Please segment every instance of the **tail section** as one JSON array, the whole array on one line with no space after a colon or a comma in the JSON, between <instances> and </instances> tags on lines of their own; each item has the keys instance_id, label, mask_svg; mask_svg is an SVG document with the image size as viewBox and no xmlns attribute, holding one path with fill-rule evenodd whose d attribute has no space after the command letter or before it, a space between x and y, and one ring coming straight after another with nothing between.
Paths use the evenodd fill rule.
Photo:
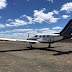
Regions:
<instances>
[{"instance_id":1,"label":"tail section","mask_svg":"<svg viewBox=\"0 0 72 72\"><path fill-rule=\"evenodd\" d=\"M72 18L68 23L60 33L61 36L67 37L71 37L72 29Z\"/></svg>"}]
</instances>

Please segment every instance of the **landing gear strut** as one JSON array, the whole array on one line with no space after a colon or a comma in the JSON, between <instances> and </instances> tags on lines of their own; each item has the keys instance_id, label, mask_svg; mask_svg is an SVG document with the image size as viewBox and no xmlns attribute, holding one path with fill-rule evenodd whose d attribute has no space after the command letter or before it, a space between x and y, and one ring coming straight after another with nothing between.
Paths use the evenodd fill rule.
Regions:
<instances>
[{"instance_id":1,"label":"landing gear strut","mask_svg":"<svg viewBox=\"0 0 72 72\"><path fill-rule=\"evenodd\" d=\"M48 48L50 48L51 47L51 43L50 42Z\"/></svg>"},{"instance_id":2,"label":"landing gear strut","mask_svg":"<svg viewBox=\"0 0 72 72\"><path fill-rule=\"evenodd\" d=\"M30 43L30 48L32 48L32 43Z\"/></svg>"}]
</instances>

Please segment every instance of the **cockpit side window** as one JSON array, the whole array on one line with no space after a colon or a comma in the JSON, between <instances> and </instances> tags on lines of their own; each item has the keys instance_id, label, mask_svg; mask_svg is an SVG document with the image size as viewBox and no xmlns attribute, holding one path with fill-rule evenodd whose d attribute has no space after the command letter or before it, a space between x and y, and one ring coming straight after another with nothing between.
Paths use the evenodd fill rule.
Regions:
<instances>
[{"instance_id":1,"label":"cockpit side window","mask_svg":"<svg viewBox=\"0 0 72 72\"><path fill-rule=\"evenodd\" d=\"M37 37L37 36L38 35L34 36Z\"/></svg>"}]
</instances>

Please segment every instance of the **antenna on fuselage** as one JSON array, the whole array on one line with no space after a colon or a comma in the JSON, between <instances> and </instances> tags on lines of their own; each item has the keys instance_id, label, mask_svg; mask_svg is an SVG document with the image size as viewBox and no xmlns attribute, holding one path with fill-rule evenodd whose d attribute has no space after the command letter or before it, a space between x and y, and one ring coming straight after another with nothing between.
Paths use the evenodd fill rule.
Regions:
<instances>
[{"instance_id":1,"label":"antenna on fuselage","mask_svg":"<svg viewBox=\"0 0 72 72\"><path fill-rule=\"evenodd\" d=\"M29 32L28 34L28 39L29 37Z\"/></svg>"}]
</instances>

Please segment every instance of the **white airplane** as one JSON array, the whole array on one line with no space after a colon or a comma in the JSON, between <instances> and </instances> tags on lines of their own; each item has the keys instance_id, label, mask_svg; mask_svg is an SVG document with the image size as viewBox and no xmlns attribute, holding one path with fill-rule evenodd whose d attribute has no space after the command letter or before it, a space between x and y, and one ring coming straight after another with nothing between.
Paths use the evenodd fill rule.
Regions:
<instances>
[{"instance_id":1,"label":"white airplane","mask_svg":"<svg viewBox=\"0 0 72 72\"><path fill-rule=\"evenodd\" d=\"M50 45L48 47L50 48L51 47L51 43L52 43L62 40L68 39L72 37L71 33L72 31L72 18L68 23L60 33L53 33L55 34L59 34L57 35L36 35L31 38L26 39L28 40L24 40L10 39L5 39L7 38L3 39L5 38L0 38L0 41L20 41L29 42L30 44L30 48L32 48L32 44L39 43L48 43Z\"/></svg>"}]
</instances>

